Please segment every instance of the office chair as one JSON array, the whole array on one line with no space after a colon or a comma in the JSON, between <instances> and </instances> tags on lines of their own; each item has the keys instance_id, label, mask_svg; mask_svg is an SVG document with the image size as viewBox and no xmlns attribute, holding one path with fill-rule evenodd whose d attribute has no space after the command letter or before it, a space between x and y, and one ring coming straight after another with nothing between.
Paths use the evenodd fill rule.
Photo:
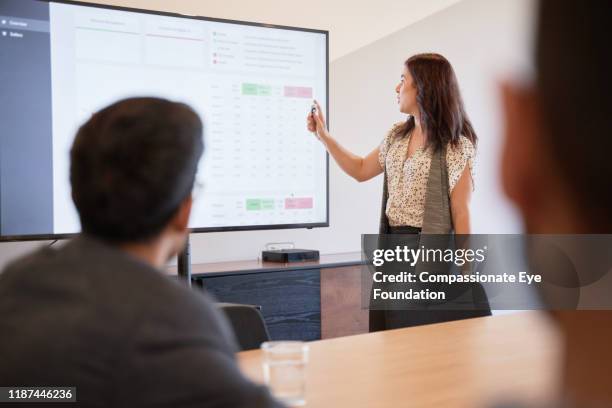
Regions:
<instances>
[{"instance_id":1,"label":"office chair","mask_svg":"<svg viewBox=\"0 0 612 408\"><path fill-rule=\"evenodd\" d=\"M260 348L261 343L270 340L270 336L260 310L262 306L230 303L217 303L216 305L223 311L230 322L242 351Z\"/></svg>"}]
</instances>

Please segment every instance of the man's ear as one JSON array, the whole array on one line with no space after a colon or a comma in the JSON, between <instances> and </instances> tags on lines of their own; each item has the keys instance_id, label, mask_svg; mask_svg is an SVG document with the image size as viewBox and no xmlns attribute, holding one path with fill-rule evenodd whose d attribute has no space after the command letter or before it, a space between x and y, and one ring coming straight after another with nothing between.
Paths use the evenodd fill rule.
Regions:
<instances>
[{"instance_id":1,"label":"man's ear","mask_svg":"<svg viewBox=\"0 0 612 408\"><path fill-rule=\"evenodd\" d=\"M504 82L500 87L505 121L504 136L502 145L501 166L501 175L503 189L508 197L516 204L526 219L537 204L539 194L542 190L546 169L545 163L549 152L542 151L542 130L538 96L535 89Z\"/></svg>"},{"instance_id":2,"label":"man's ear","mask_svg":"<svg viewBox=\"0 0 612 408\"><path fill-rule=\"evenodd\" d=\"M181 204L178 210L172 220L170 224L173 229L177 232L183 233L187 229L189 221L193 200L190 194Z\"/></svg>"}]
</instances>

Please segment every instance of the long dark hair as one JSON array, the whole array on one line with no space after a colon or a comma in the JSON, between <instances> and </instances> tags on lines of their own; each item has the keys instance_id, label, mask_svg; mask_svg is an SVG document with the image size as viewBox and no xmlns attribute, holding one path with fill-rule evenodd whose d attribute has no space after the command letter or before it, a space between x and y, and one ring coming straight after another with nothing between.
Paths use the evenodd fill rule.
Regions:
<instances>
[{"instance_id":1,"label":"long dark hair","mask_svg":"<svg viewBox=\"0 0 612 408\"><path fill-rule=\"evenodd\" d=\"M477 136L465 111L458 84L453 68L446 58L441 55L433 53L416 54L405 61L405 65L412 77L417 90L417 102L420 112L422 125L427 134L426 147L431 148L434 152L450 144L455 148L459 142L460 136L463 135L476 146ZM398 129L398 135L405 136L415 128L415 119L410 115L405 124Z\"/></svg>"}]
</instances>

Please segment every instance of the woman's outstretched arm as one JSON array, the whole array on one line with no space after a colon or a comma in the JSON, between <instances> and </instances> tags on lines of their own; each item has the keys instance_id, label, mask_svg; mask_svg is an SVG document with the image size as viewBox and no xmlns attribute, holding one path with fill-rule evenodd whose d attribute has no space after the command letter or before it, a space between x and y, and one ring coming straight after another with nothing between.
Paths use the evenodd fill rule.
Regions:
<instances>
[{"instance_id":1,"label":"woman's outstretched arm","mask_svg":"<svg viewBox=\"0 0 612 408\"><path fill-rule=\"evenodd\" d=\"M378 175L383 171L379 163L379 147L377 147L366 156L362 157L354 154L343 147L330 135L325 126L325 119L318 103L315 100L316 108L316 112L308 115L307 120L307 127L309 131L314 132L324 145L332 157L343 171L355 179L360 182L366 181Z\"/></svg>"}]
</instances>

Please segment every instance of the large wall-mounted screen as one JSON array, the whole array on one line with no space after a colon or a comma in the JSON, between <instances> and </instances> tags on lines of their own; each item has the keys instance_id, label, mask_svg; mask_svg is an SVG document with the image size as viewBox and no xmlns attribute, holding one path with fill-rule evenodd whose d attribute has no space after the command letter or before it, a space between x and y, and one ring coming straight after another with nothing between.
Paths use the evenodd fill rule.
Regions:
<instances>
[{"instance_id":1,"label":"large wall-mounted screen","mask_svg":"<svg viewBox=\"0 0 612 408\"><path fill-rule=\"evenodd\" d=\"M80 229L78 217L71 199L69 179L69 150L77 129L95 111L117 100L134 96L157 96L187 103L197 111L204 120L206 151L198 171L198 178L205 187L194 204L190 226L196 231L312 227L328 225L328 158L324 148L306 129L305 119L315 98L327 112L328 88L328 33L324 31L265 25L68 2L28 0L1 0L0 10L0 239L26 239L77 233Z\"/></svg>"}]
</instances>

